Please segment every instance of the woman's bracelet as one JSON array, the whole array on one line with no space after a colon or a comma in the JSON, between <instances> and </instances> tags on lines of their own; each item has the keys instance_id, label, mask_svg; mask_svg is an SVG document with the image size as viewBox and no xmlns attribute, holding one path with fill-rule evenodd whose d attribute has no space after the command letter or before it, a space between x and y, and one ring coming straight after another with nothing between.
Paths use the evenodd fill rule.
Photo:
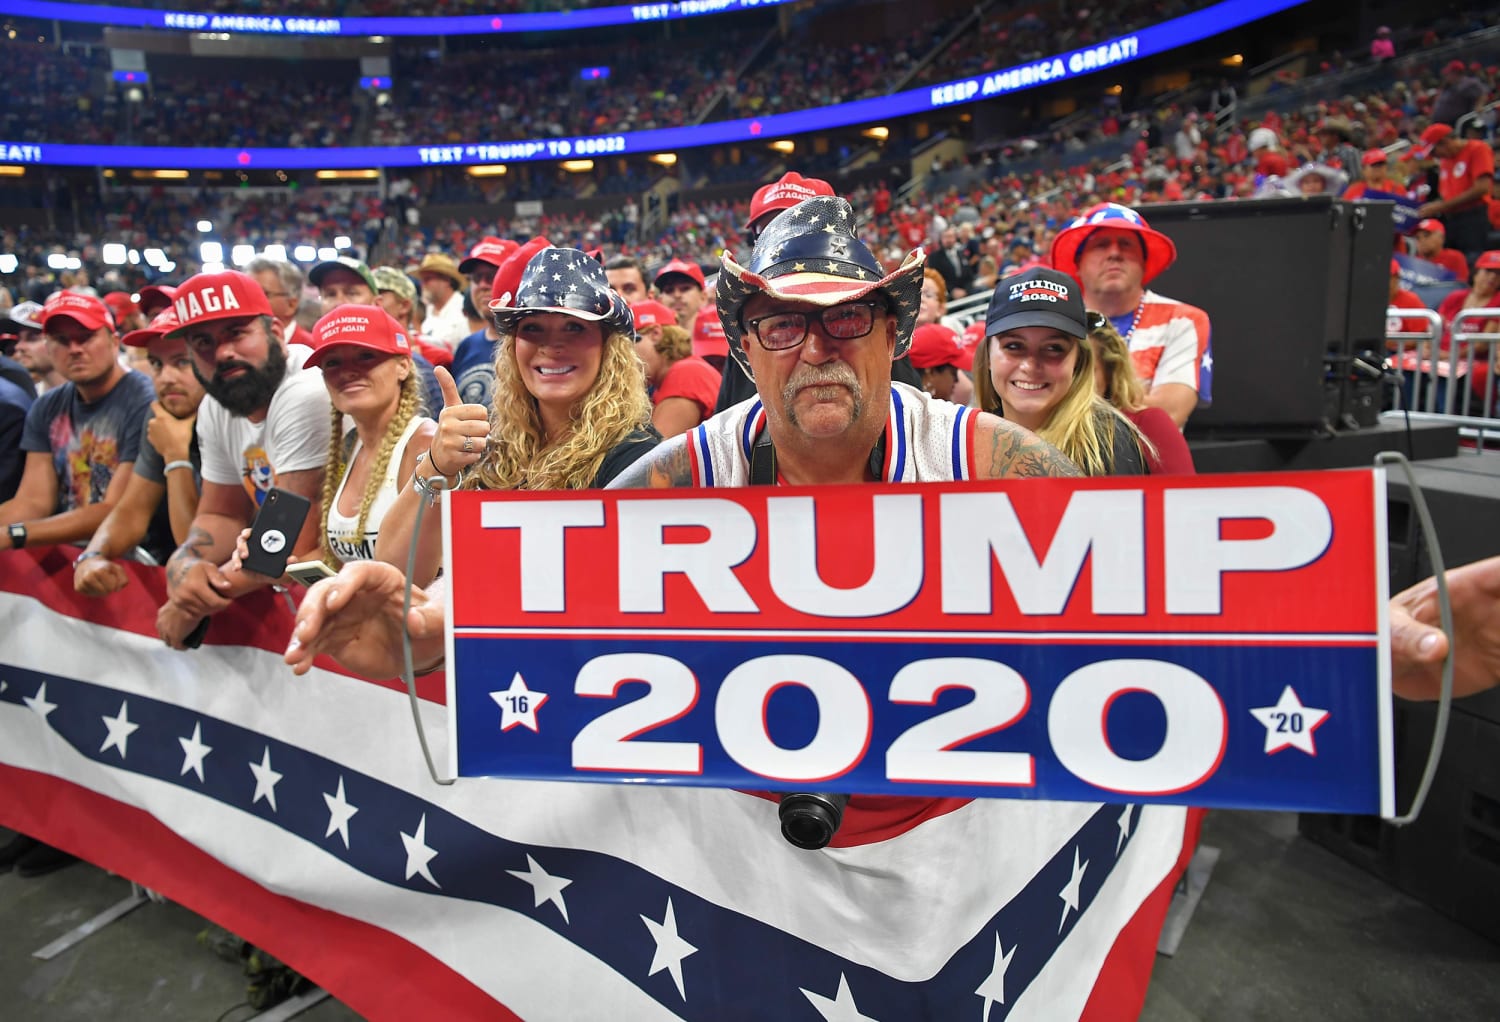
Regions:
<instances>
[{"instance_id":1,"label":"woman's bracelet","mask_svg":"<svg viewBox=\"0 0 1500 1022\"><path fill-rule=\"evenodd\" d=\"M190 460L182 459L172 461L165 464L163 471L164 475L176 469L185 468L192 470L194 466Z\"/></svg>"}]
</instances>

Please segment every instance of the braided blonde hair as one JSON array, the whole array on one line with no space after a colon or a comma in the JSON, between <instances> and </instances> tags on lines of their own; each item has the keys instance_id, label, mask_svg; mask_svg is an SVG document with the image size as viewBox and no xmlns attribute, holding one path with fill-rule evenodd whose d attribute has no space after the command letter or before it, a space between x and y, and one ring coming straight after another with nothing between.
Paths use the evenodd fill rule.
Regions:
<instances>
[{"instance_id":1,"label":"braided blonde hair","mask_svg":"<svg viewBox=\"0 0 1500 1022\"><path fill-rule=\"evenodd\" d=\"M516 360L514 332L502 334L495 363L496 379L492 408L490 438L484 457L467 473L465 488L501 490L510 489L546 490L583 489L591 485L606 455L630 433L650 423L651 407L646 393L643 368L629 335L615 331L604 338L598 375L593 386L573 411L569 431L554 444L548 446L536 399L525 389Z\"/></svg>"},{"instance_id":2,"label":"braided blonde hair","mask_svg":"<svg viewBox=\"0 0 1500 1022\"><path fill-rule=\"evenodd\" d=\"M358 519L352 544L357 546L364 540L370 512L380 490L396 446L407 427L418 412L422 397L420 385L414 365L407 358L408 374L401 383L399 397L393 417L385 429L380 447L376 452L361 500ZM349 466L345 461L344 414L335 408L331 408L330 446L323 487L320 541L323 563L337 571L343 563L333 552L328 539L328 519L340 485Z\"/></svg>"}]
</instances>

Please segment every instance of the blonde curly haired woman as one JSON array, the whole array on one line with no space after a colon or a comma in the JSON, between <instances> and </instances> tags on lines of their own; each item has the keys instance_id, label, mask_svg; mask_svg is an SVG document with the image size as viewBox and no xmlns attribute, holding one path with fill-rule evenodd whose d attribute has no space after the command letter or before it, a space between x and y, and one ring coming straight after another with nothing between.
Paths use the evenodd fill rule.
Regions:
<instances>
[{"instance_id":1,"label":"blonde curly haired woman","mask_svg":"<svg viewBox=\"0 0 1500 1022\"><path fill-rule=\"evenodd\" d=\"M1087 340L1086 314L1080 285L1066 274L1046 268L1038 268L1004 279L994 292L986 319L986 337L977 349L974 364L975 397L978 407L1028 428L1062 452L1087 475L1140 475L1146 472L1145 455L1151 446L1125 417L1095 393L1091 348Z\"/></svg>"},{"instance_id":2,"label":"blonde curly haired woman","mask_svg":"<svg viewBox=\"0 0 1500 1022\"><path fill-rule=\"evenodd\" d=\"M549 247L538 251L528 263L513 300L501 288L489 311L500 333L493 407L461 403L451 376L438 372L445 399L432 448L399 498L377 548L377 558L405 569L417 505L436 476L470 489L581 489L602 487L661 440L651 425L651 408L633 338L633 323L629 306L609 288L601 265L580 250ZM435 514L424 517L413 583L428 586L441 567L440 524Z\"/></svg>"}]
</instances>

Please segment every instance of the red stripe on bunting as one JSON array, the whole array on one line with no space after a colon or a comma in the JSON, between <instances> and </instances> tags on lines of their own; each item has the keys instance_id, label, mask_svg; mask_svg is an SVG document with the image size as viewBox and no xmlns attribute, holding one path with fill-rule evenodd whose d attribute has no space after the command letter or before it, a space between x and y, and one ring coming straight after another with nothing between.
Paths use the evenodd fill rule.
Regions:
<instances>
[{"instance_id":1,"label":"red stripe on bunting","mask_svg":"<svg viewBox=\"0 0 1500 1022\"><path fill-rule=\"evenodd\" d=\"M153 890L232 931L302 973L370 1020L428 1018L490 1022L520 1022L520 1018L464 977L416 945L378 927L268 891L181 838L151 815L64 780L0 763L0 789L8 794L0 803L0 823L72 853L86 853L89 860Z\"/></svg>"},{"instance_id":2,"label":"red stripe on bunting","mask_svg":"<svg viewBox=\"0 0 1500 1022\"><path fill-rule=\"evenodd\" d=\"M1196 850L1206 809L1188 808L1182 850L1172 869L1141 905L1118 935L1099 972L1079 1022L1116 1022L1121 1019L1136 1019L1142 1011L1164 919L1178 884Z\"/></svg>"},{"instance_id":3,"label":"red stripe on bunting","mask_svg":"<svg viewBox=\"0 0 1500 1022\"><path fill-rule=\"evenodd\" d=\"M124 589L103 598L86 597L74 591L72 559L80 552L74 547L51 547L32 550L0 551L0 590L32 598L58 614L156 639L156 611L166 602L165 570L131 561L118 562L131 579ZM242 596L213 619L203 644L250 647L281 655L289 642L294 618L284 596L267 589ZM436 704L446 704L446 682L442 671L417 678L418 697ZM315 663L321 669L402 692L406 689L399 679L375 680L358 677L323 655ZM294 601L300 602L307 590L297 585L288 590ZM297 681L287 667L288 683ZM193 656L190 650L179 655Z\"/></svg>"}]
</instances>

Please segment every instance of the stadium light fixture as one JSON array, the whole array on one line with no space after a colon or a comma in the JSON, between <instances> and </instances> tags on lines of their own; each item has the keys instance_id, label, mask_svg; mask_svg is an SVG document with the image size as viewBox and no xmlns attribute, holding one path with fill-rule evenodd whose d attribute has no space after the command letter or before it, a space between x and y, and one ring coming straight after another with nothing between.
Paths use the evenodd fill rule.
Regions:
<instances>
[{"instance_id":1,"label":"stadium light fixture","mask_svg":"<svg viewBox=\"0 0 1500 1022\"><path fill-rule=\"evenodd\" d=\"M263 254L266 258L284 262L287 260L287 251L284 245L278 244L267 244L263 250Z\"/></svg>"},{"instance_id":2,"label":"stadium light fixture","mask_svg":"<svg viewBox=\"0 0 1500 1022\"><path fill-rule=\"evenodd\" d=\"M209 241L211 242L205 242L200 245L200 260L204 263L222 263L223 257L223 247L221 243Z\"/></svg>"},{"instance_id":3,"label":"stadium light fixture","mask_svg":"<svg viewBox=\"0 0 1500 1022\"><path fill-rule=\"evenodd\" d=\"M124 265L127 260L126 247L119 243L105 243L101 249L101 260L108 265Z\"/></svg>"},{"instance_id":4,"label":"stadium light fixture","mask_svg":"<svg viewBox=\"0 0 1500 1022\"><path fill-rule=\"evenodd\" d=\"M334 244L335 249L341 250L345 250L352 247L352 240L347 236L335 236Z\"/></svg>"},{"instance_id":5,"label":"stadium light fixture","mask_svg":"<svg viewBox=\"0 0 1500 1022\"><path fill-rule=\"evenodd\" d=\"M201 272L208 274L213 274L222 273L225 268L222 262L213 261L211 262L204 262L201 266Z\"/></svg>"},{"instance_id":6,"label":"stadium light fixture","mask_svg":"<svg viewBox=\"0 0 1500 1022\"><path fill-rule=\"evenodd\" d=\"M196 226L199 233L206 234L211 233L214 228L212 222L206 219L200 219Z\"/></svg>"},{"instance_id":7,"label":"stadium light fixture","mask_svg":"<svg viewBox=\"0 0 1500 1022\"><path fill-rule=\"evenodd\" d=\"M81 269L82 265L81 258L74 256L76 257L69 257L66 262L66 269L74 271Z\"/></svg>"},{"instance_id":8,"label":"stadium light fixture","mask_svg":"<svg viewBox=\"0 0 1500 1022\"><path fill-rule=\"evenodd\" d=\"M785 139L770 142L770 148L779 153L786 155L792 154L795 150L795 143L791 140Z\"/></svg>"},{"instance_id":9,"label":"stadium light fixture","mask_svg":"<svg viewBox=\"0 0 1500 1022\"><path fill-rule=\"evenodd\" d=\"M14 165L0 165L0 176L7 177L21 177L25 175L25 167Z\"/></svg>"},{"instance_id":10,"label":"stadium light fixture","mask_svg":"<svg viewBox=\"0 0 1500 1022\"><path fill-rule=\"evenodd\" d=\"M380 174L379 170L373 169L354 169L350 170L320 170L316 172L315 177L320 180L371 180L378 179Z\"/></svg>"},{"instance_id":11,"label":"stadium light fixture","mask_svg":"<svg viewBox=\"0 0 1500 1022\"><path fill-rule=\"evenodd\" d=\"M594 161L590 159L579 159L577 160L568 160L561 163L562 170L572 173L584 173L594 169Z\"/></svg>"},{"instance_id":12,"label":"stadium light fixture","mask_svg":"<svg viewBox=\"0 0 1500 1022\"><path fill-rule=\"evenodd\" d=\"M1244 55L1236 53L1223 58L1221 62L1224 66L1233 67L1239 67L1243 65L1244 61Z\"/></svg>"},{"instance_id":13,"label":"stadium light fixture","mask_svg":"<svg viewBox=\"0 0 1500 1022\"><path fill-rule=\"evenodd\" d=\"M864 130L862 134L867 137L877 141L884 142L889 138L890 132L888 127L882 126L875 126Z\"/></svg>"},{"instance_id":14,"label":"stadium light fixture","mask_svg":"<svg viewBox=\"0 0 1500 1022\"><path fill-rule=\"evenodd\" d=\"M319 260L324 262L336 260L340 254L336 249L329 247L320 247L317 251L317 255Z\"/></svg>"},{"instance_id":15,"label":"stadium light fixture","mask_svg":"<svg viewBox=\"0 0 1500 1022\"><path fill-rule=\"evenodd\" d=\"M134 170L131 176L137 179L182 180L189 178L189 172L185 170Z\"/></svg>"},{"instance_id":16,"label":"stadium light fixture","mask_svg":"<svg viewBox=\"0 0 1500 1022\"><path fill-rule=\"evenodd\" d=\"M231 262L238 267L243 267L249 264L255 256L255 249L252 244L235 244L231 250Z\"/></svg>"},{"instance_id":17,"label":"stadium light fixture","mask_svg":"<svg viewBox=\"0 0 1500 1022\"><path fill-rule=\"evenodd\" d=\"M10 253L0 254L0 274L10 274L15 272L18 268L18 257Z\"/></svg>"},{"instance_id":18,"label":"stadium light fixture","mask_svg":"<svg viewBox=\"0 0 1500 1022\"><path fill-rule=\"evenodd\" d=\"M317 257L317 251L313 246L304 244L295 247L293 251L293 258L299 262L306 263L311 263L315 261Z\"/></svg>"},{"instance_id":19,"label":"stadium light fixture","mask_svg":"<svg viewBox=\"0 0 1500 1022\"><path fill-rule=\"evenodd\" d=\"M674 153L658 153L648 157L651 161L667 167L674 166L678 161L678 156Z\"/></svg>"},{"instance_id":20,"label":"stadium light fixture","mask_svg":"<svg viewBox=\"0 0 1500 1022\"><path fill-rule=\"evenodd\" d=\"M163 249L152 247L144 250L143 257L147 264L156 267L158 267L167 261Z\"/></svg>"},{"instance_id":21,"label":"stadium light fixture","mask_svg":"<svg viewBox=\"0 0 1500 1022\"><path fill-rule=\"evenodd\" d=\"M127 254L128 262L132 265L139 265L141 261L141 255L138 249L130 249Z\"/></svg>"},{"instance_id":22,"label":"stadium light fixture","mask_svg":"<svg viewBox=\"0 0 1500 1022\"><path fill-rule=\"evenodd\" d=\"M47 264L50 269L59 270L67 269L68 258L65 253L55 252L48 255Z\"/></svg>"},{"instance_id":23,"label":"stadium light fixture","mask_svg":"<svg viewBox=\"0 0 1500 1022\"><path fill-rule=\"evenodd\" d=\"M171 260L158 267L159 271L164 274L168 274L172 272L177 268L177 264Z\"/></svg>"},{"instance_id":24,"label":"stadium light fixture","mask_svg":"<svg viewBox=\"0 0 1500 1022\"><path fill-rule=\"evenodd\" d=\"M497 165L474 165L467 168L468 175L479 177L501 176L507 173L507 165L499 164Z\"/></svg>"}]
</instances>

